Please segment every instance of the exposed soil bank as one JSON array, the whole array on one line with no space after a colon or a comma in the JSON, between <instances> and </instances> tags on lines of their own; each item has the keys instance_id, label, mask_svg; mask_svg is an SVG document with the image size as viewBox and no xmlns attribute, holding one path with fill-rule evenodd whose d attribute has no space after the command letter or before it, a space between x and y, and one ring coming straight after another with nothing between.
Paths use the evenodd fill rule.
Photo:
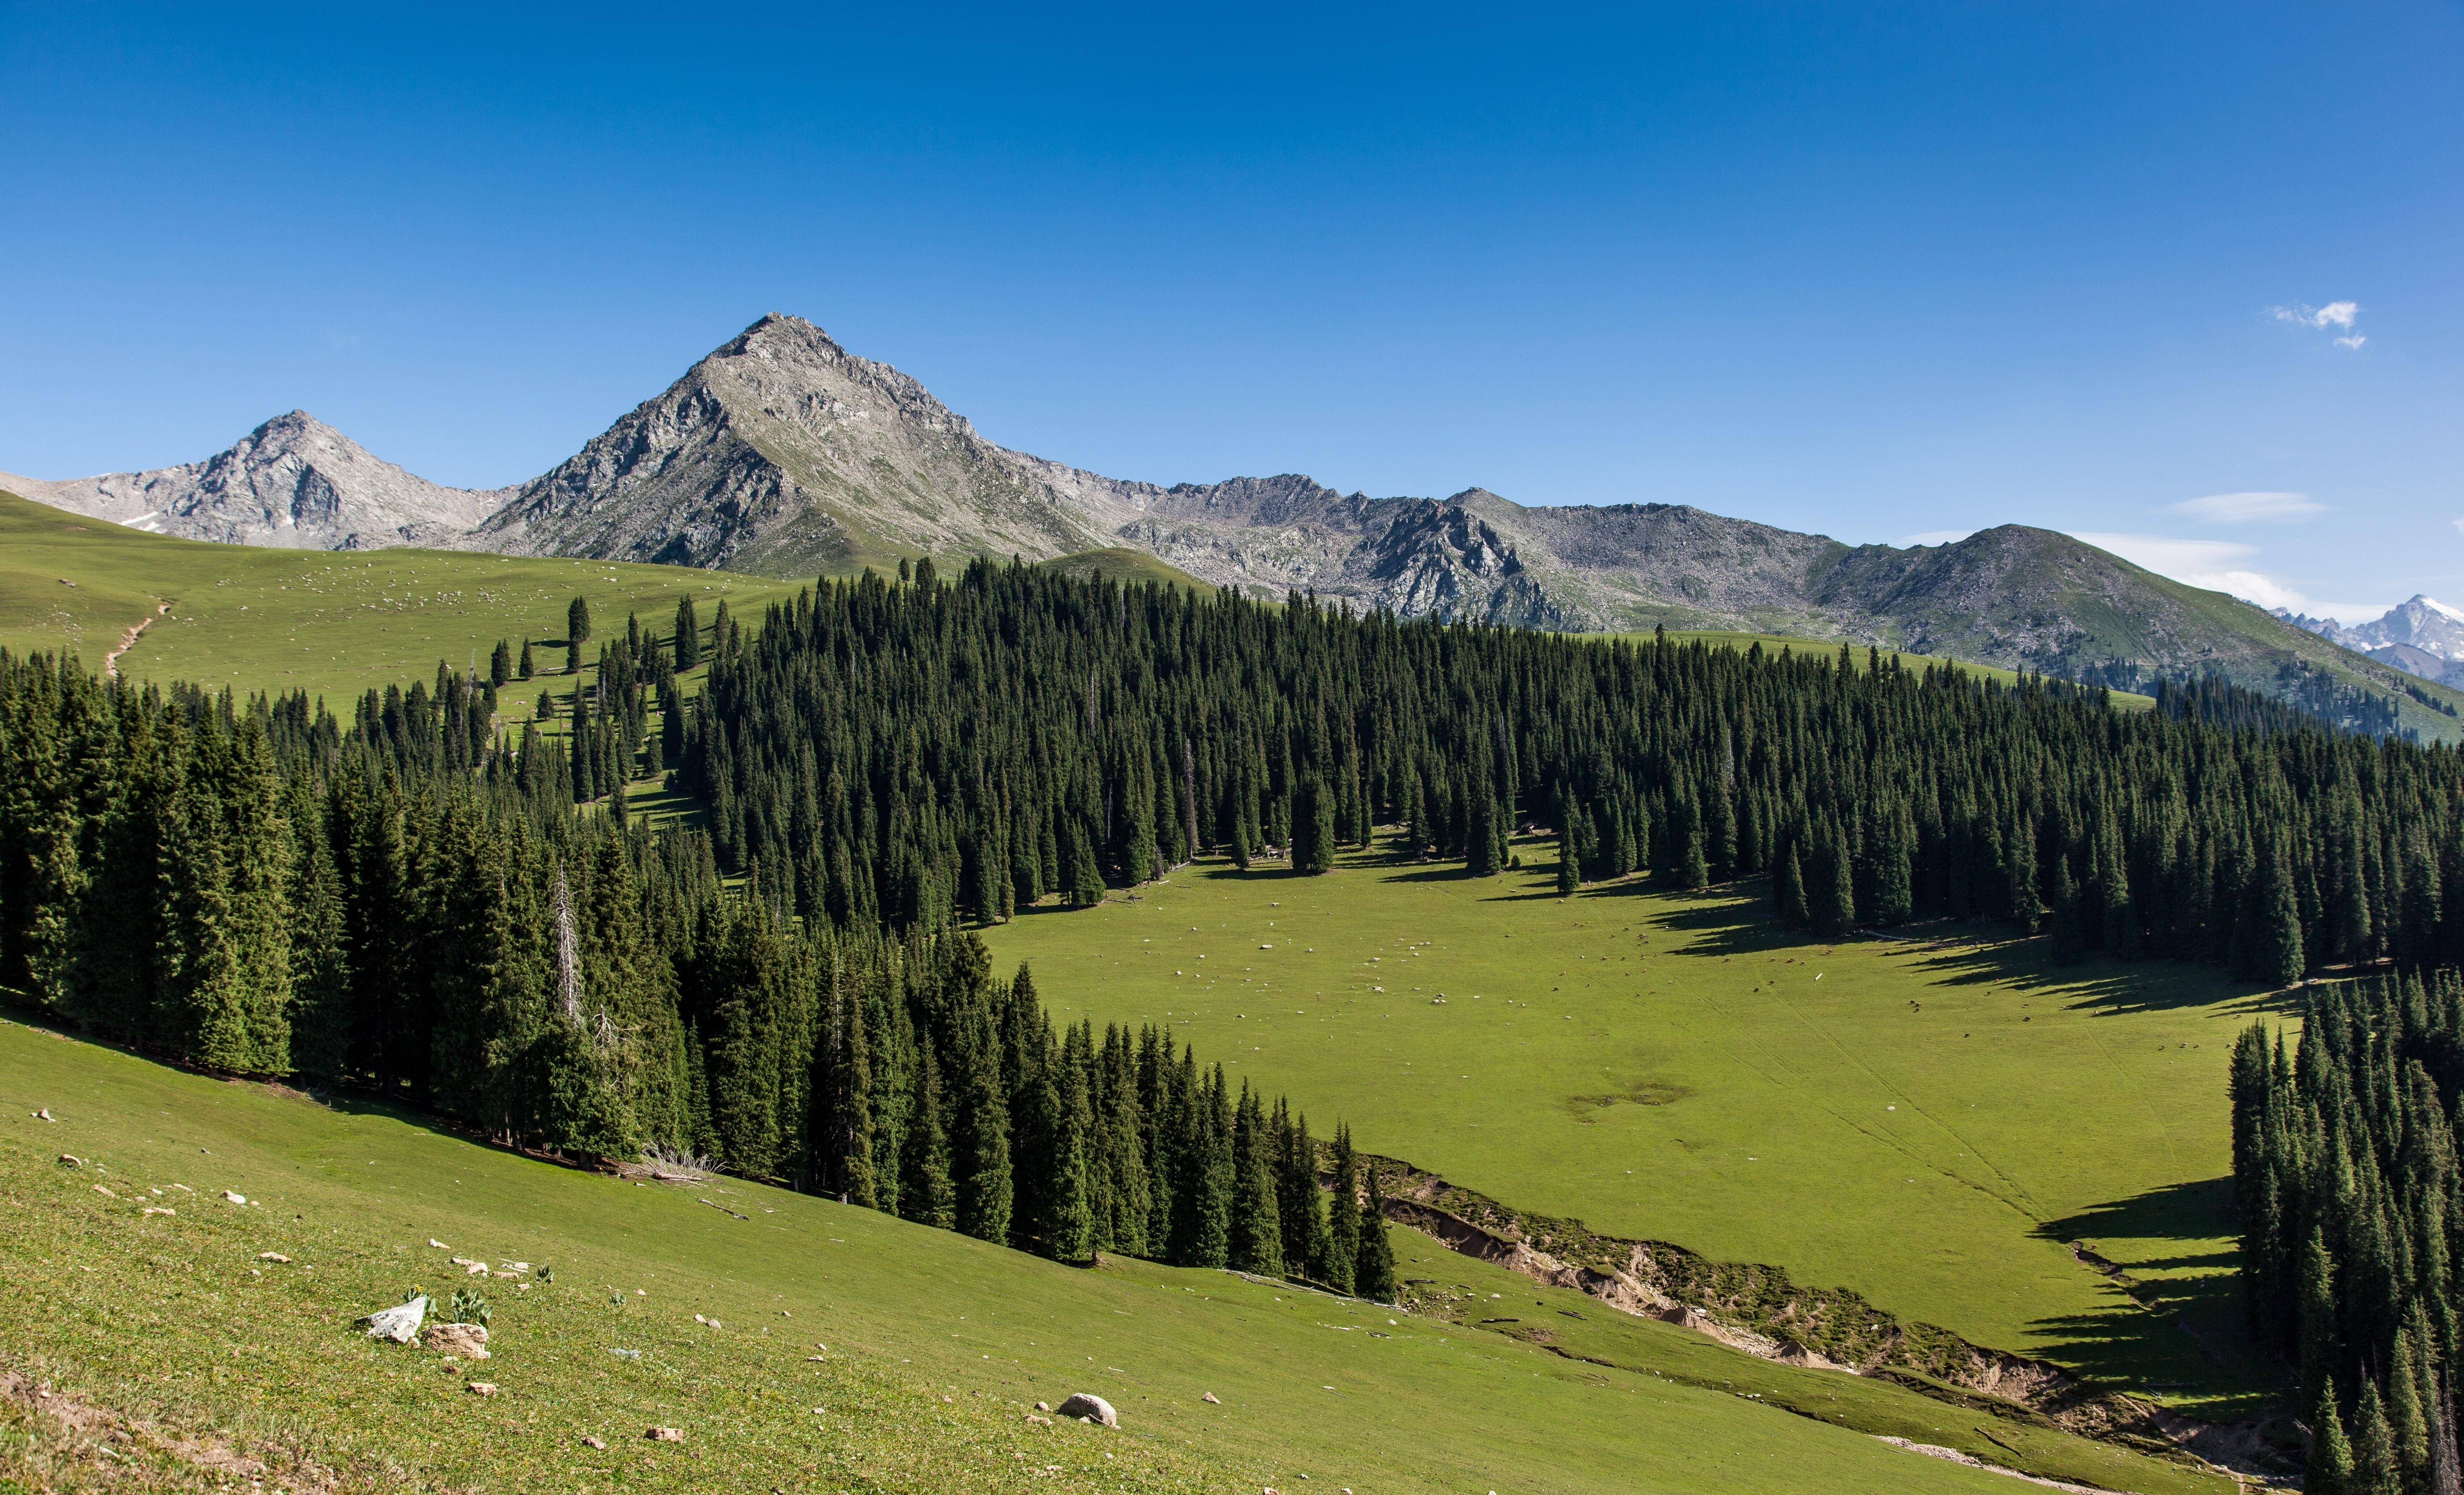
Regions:
<instances>
[{"instance_id":1,"label":"exposed soil bank","mask_svg":"<svg viewBox=\"0 0 2464 1495\"><path fill-rule=\"evenodd\" d=\"M1888 1378L1926 1395L1982 1411L2047 1422L2068 1431L2176 1457L2185 1453L2232 1472L2261 1477L2285 1471L2255 1423L2224 1424L2200 1421L2124 1392L2097 1387L2047 1362L1977 1346L1938 1326L1899 1320L1848 1289L1801 1286L1773 1266L1714 1262L1665 1242L1635 1241L1594 1233L1578 1221L1527 1215L1397 1159L1362 1156L1377 1173L1387 1220L1428 1236L1450 1249L1507 1268L1543 1285L1578 1290L1619 1311L1681 1326L1759 1357L1807 1368Z\"/></svg>"}]
</instances>

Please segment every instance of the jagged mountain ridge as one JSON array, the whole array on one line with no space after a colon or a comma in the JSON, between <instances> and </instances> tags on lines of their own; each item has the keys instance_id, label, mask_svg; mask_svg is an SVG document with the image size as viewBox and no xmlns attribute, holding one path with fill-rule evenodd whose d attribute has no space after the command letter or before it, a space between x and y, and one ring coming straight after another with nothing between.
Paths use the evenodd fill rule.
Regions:
<instances>
[{"instance_id":1,"label":"jagged mountain ridge","mask_svg":"<svg viewBox=\"0 0 2464 1495\"><path fill-rule=\"evenodd\" d=\"M2344 648L2422 677L2453 685L2464 685L2464 612L2420 593L2372 622L2348 627L2332 619L2304 616L2284 608L2276 609L2277 616Z\"/></svg>"},{"instance_id":2,"label":"jagged mountain ridge","mask_svg":"<svg viewBox=\"0 0 2464 1495\"><path fill-rule=\"evenodd\" d=\"M202 461L163 469L51 482L0 473L0 488L62 508L133 528L184 538L284 548L337 550L454 543L511 496L513 490L476 491L438 486L374 456L348 436L297 408L259 426L231 448Z\"/></svg>"},{"instance_id":3,"label":"jagged mountain ridge","mask_svg":"<svg viewBox=\"0 0 2464 1495\"><path fill-rule=\"evenodd\" d=\"M2249 604L2175 583L2059 533L2010 524L1936 547L1857 546L1669 503L1529 508L1476 487L1441 499L1345 495L1296 473L1170 486L1113 478L995 445L908 374L848 352L808 320L766 315L541 477L490 494L439 488L382 462L303 414L271 422L231 451L187 468L59 484L8 482L25 495L172 534L250 543L427 543L518 554L652 561L790 576L894 565L899 557L1019 556L1034 561L1126 546L1213 584L1281 592L1296 587L1404 615L1592 632L1678 627L1738 629L1894 647L2080 678L2121 666L2151 676L2214 672L2279 693L2304 671L2387 695L2406 677ZM2405 708L2445 737L2453 720L2419 704Z\"/></svg>"}]
</instances>

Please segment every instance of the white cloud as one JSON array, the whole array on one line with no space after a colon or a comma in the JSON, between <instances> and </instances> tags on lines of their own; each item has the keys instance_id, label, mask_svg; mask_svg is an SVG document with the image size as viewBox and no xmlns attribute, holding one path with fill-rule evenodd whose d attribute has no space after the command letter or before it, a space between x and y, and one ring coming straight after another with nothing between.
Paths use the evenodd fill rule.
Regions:
<instances>
[{"instance_id":1,"label":"white cloud","mask_svg":"<svg viewBox=\"0 0 2464 1495\"><path fill-rule=\"evenodd\" d=\"M2170 537L2139 534L2073 532L2074 538L2112 553L2156 573L2187 581L2193 574L2222 574L2257 554L2257 546L2236 541L2177 539Z\"/></svg>"},{"instance_id":2,"label":"white cloud","mask_svg":"<svg viewBox=\"0 0 2464 1495\"><path fill-rule=\"evenodd\" d=\"M2294 306L2277 306L2271 308L2271 315L2278 321L2323 331L2332 328L2342 329L2345 335L2333 339L2334 345L2358 352L2366 342L2368 338L2354 331L2360 308L2357 302L2350 300L2337 300L2316 308L2304 303Z\"/></svg>"},{"instance_id":3,"label":"white cloud","mask_svg":"<svg viewBox=\"0 0 2464 1495\"><path fill-rule=\"evenodd\" d=\"M1896 547L1904 548L1935 545L1957 542L1975 533L1971 528L1922 532L1900 538L1892 542ZM2464 528L2464 520L2458 520L2459 528Z\"/></svg>"},{"instance_id":4,"label":"white cloud","mask_svg":"<svg viewBox=\"0 0 2464 1495\"><path fill-rule=\"evenodd\" d=\"M2234 541L2193 539L2137 534L2073 532L2073 538L2112 553L2145 568L2196 588L2225 592L2270 609L2279 607L2351 624L2373 621L2385 614L2391 605L2324 602L2311 599L2285 579L2242 565L2257 554L2257 547Z\"/></svg>"},{"instance_id":5,"label":"white cloud","mask_svg":"<svg viewBox=\"0 0 2464 1495\"><path fill-rule=\"evenodd\" d=\"M2296 307L2275 307L2272 314L2278 320L2305 325L2322 330L2331 325L2349 330L2354 326L2359 309L2356 301L2339 300L2315 309L2305 304Z\"/></svg>"},{"instance_id":6,"label":"white cloud","mask_svg":"<svg viewBox=\"0 0 2464 1495\"><path fill-rule=\"evenodd\" d=\"M2326 512L2326 506L2302 494L2288 492L2248 492L2211 495L2168 505L2167 510L2209 523L2233 523L2297 520Z\"/></svg>"}]
</instances>

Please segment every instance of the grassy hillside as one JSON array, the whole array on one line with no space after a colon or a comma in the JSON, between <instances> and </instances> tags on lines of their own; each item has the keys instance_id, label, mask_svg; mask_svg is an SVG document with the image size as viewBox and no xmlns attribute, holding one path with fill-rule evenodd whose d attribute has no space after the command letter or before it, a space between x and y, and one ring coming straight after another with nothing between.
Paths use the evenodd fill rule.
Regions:
<instances>
[{"instance_id":1,"label":"grassy hillside","mask_svg":"<svg viewBox=\"0 0 2464 1495\"><path fill-rule=\"evenodd\" d=\"M146 535L0 494L0 646L18 650L68 649L96 670L133 626L148 625L117 664L129 678L164 682L187 680L241 692L305 690L340 710L364 690L431 676L439 659L482 669L499 638L562 641L570 598L587 597L600 636L621 630L628 610L664 631L681 596L691 589L706 624L719 600L754 618L771 601L792 596L800 583L683 568L414 550L322 552L231 546ZM563 669L562 648L540 648L535 659L542 671Z\"/></svg>"},{"instance_id":2,"label":"grassy hillside","mask_svg":"<svg viewBox=\"0 0 2464 1495\"><path fill-rule=\"evenodd\" d=\"M1072 554L1039 563L1039 568L1080 578L1093 578L1125 583L1155 582L1177 585L1203 596L1214 596L1218 588L1146 552L1123 547L1113 547Z\"/></svg>"},{"instance_id":3,"label":"grassy hillside","mask_svg":"<svg viewBox=\"0 0 2464 1495\"><path fill-rule=\"evenodd\" d=\"M1233 1489L1792 1492L1994 1491L2001 1478L1893 1449L1845 1423L2154 1495L2226 1495L2226 1482L2167 1462L1945 1408L1892 1385L1766 1366L1664 1326L1556 1321L1582 1334L1582 1361L1469 1322L1463 1305L1553 1298L1478 1264L1402 1244L1404 1264L1437 1312L1414 1314L1233 1277L1125 1263L1077 1270L821 1199L725 1179L674 1187L583 1174L475 1145L387 1110L216 1081L10 1022L0 1037L0 1472L39 1488L190 1489L200 1449L216 1446L275 1464L263 1488L309 1484L307 1459L350 1489ZM439 1296L474 1285L492 1301L491 1360L469 1364L361 1337L349 1321L415 1288ZM104 1454L33 1410L30 1382L53 1392L48 1406L100 1409L139 1433ZM1094 1390L1122 1409L1121 1432L1026 1421L1031 1402ZM473 1279L447 1263L450 1255L547 1265L553 1278ZM650 1426L678 1427L682 1443L647 1440Z\"/></svg>"},{"instance_id":4,"label":"grassy hillside","mask_svg":"<svg viewBox=\"0 0 2464 1495\"><path fill-rule=\"evenodd\" d=\"M1830 598L1845 597L1860 573L1867 586L1887 585L1883 639L1966 659L2022 659L2058 674L2074 674L2106 660L2130 660L2175 678L2212 672L2261 693L2282 696L2285 671L2298 668L2394 701L2400 725L2431 742L2464 739L2464 720L2424 704L2421 697L2464 711L2464 693L2423 680L2329 643L2227 593L2199 589L2161 576L2064 535L2006 524L1955 545L1905 553L1866 546L1845 566Z\"/></svg>"},{"instance_id":5,"label":"grassy hillside","mask_svg":"<svg viewBox=\"0 0 2464 1495\"><path fill-rule=\"evenodd\" d=\"M1579 1219L1611 1235L1668 1241L1720 1260L1780 1264L1801 1283L1852 1287L1890 1312L2147 1391L2214 1418L2255 1410L2277 1383L2247 1352L2233 1291L2225 1079L2231 1037L2270 1001L2201 971L2167 965L2048 969L2033 944L1997 943L1992 928L1942 927L1928 937L1815 944L1783 929L1743 892L1663 895L1638 882L1554 897L1552 848L1522 842L1523 870L1489 880L1365 855L1318 879L1205 863L1088 912L1037 911L985 935L1001 963L1028 961L1064 1018L1158 1022L1303 1109L1322 1131L1346 1118L1361 1143L1529 1212ZM2139 1300L2073 1253L2085 1244L2137 1280Z\"/></svg>"}]
</instances>

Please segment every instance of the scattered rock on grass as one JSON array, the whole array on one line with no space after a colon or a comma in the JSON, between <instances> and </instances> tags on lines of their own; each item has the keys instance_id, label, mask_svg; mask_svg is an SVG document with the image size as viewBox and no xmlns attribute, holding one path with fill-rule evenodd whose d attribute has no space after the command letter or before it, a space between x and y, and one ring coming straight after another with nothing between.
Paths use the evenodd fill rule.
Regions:
<instances>
[{"instance_id":1,"label":"scattered rock on grass","mask_svg":"<svg viewBox=\"0 0 2464 1495\"><path fill-rule=\"evenodd\" d=\"M485 1326L466 1323L443 1323L427 1327L421 1337L424 1344L431 1350L472 1360L491 1359L491 1352L487 1349L488 1331Z\"/></svg>"},{"instance_id":2,"label":"scattered rock on grass","mask_svg":"<svg viewBox=\"0 0 2464 1495\"><path fill-rule=\"evenodd\" d=\"M645 1438L649 1440L680 1442L684 1440L684 1434L680 1429L670 1426L654 1426L646 1430Z\"/></svg>"},{"instance_id":3,"label":"scattered rock on grass","mask_svg":"<svg viewBox=\"0 0 2464 1495\"><path fill-rule=\"evenodd\" d=\"M58 1161L61 1166L74 1169L82 1166L82 1160L73 1154L63 1154L59 1155Z\"/></svg>"},{"instance_id":4,"label":"scattered rock on grass","mask_svg":"<svg viewBox=\"0 0 2464 1495\"><path fill-rule=\"evenodd\" d=\"M584 1435L579 1440L583 1444L596 1450L605 1450L607 1446L605 1440L593 1435Z\"/></svg>"},{"instance_id":5,"label":"scattered rock on grass","mask_svg":"<svg viewBox=\"0 0 2464 1495\"><path fill-rule=\"evenodd\" d=\"M1119 1426L1115 1409L1104 1398L1092 1394L1080 1393L1072 1395L1060 1405L1059 1416L1073 1418L1115 1429Z\"/></svg>"},{"instance_id":6,"label":"scattered rock on grass","mask_svg":"<svg viewBox=\"0 0 2464 1495\"><path fill-rule=\"evenodd\" d=\"M275 1251L265 1251L258 1254L257 1260L280 1264L288 1264L292 1259L286 1255Z\"/></svg>"},{"instance_id":7,"label":"scattered rock on grass","mask_svg":"<svg viewBox=\"0 0 2464 1495\"><path fill-rule=\"evenodd\" d=\"M46 1107L37 1110L32 1113L34 1118L46 1122L52 1122L55 1120Z\"/></svg>"},{"instance_id":8,"label":"scattered rock on grass","mask_svg":"<svg viewBox=\"0 0 2464 1495\"><path fill-rule=\"evenodd\" d=\"M430 1301L424 1295L417 1295L403 1304L375 1312L357 1321L357 1326L363 1326L368 1337L385 1338L397 1343L408 1344L416 1337Z\"/></svg>"},{"instance_id":9,"label":"scattered rock on grass","mask_svg":"<svg viewBox=\"0 0 2464 1495\"><path fill-rule=\"evenodd\" d=\"M1025 1414L1024 1419L1027 1423L1044 1425L1047 1426L1052 1425L1052 1419L1048 1417L1033 1413Z\"/></svg>"},{"instance_id":10,"label":"scattered rock on grass","mask_svg":"<svg viewBox=\"0 0 2464 1495\"><path fill-rule=\"evenodd\" d=\"M228 1202L244 1206L249 1202L245 1197L235 1192L229 1190L224 1190L221 1197Z\"/></svg>"},{"instance_id":11,"label":"scattered rock on grass","mask_svg":"<svg viewBox=\"0 0 2464 1495\"><path fill-rule=\"evenodd\" d=\"M1201 1400L1207 1403L1221 1405L1220 1400L1214 1394L1208 1392L1202 1394Z\"/></svg>"},{"instance_id":12,"label":"scattered rock on grass","mask_svg":"<svg viewBox=\"0 0 2464 1495\"><path fill-rule=\"evenodd\" d=\"M472 1381L466 1383L466 1391L483 1396L492 1397L497 1395L498 1389L495 1383Z\"/></svg>"}]
</instances>

